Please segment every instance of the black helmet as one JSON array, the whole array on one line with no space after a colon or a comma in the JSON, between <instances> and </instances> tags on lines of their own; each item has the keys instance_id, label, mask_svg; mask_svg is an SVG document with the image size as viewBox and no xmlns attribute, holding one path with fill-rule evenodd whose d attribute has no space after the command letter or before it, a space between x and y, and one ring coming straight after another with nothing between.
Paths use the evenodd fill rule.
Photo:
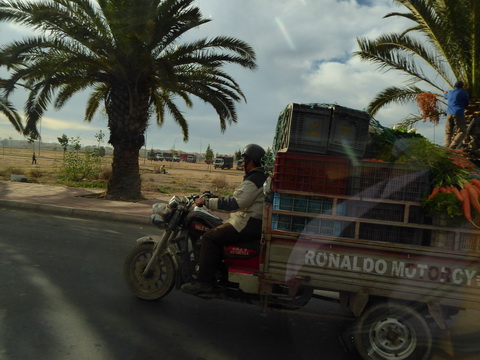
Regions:
<instances>
[{"instance_id":1,"label":"black helmet","mask_svg":"<svg viewBox=\"0 0 480 360\"><path fill-rule=\"evenodd\" d=\"M455 81L454 87L457 88L462 88L464 87L464 83L461 81L457 81L456 83Z\"/></svg>"},{"instance_id":2,"label":"black helmet","mask_svg":"<svg viewBox=\"0 0 480 360\"><path fill-rule=\"evenodd\" d=\"M261 165L261 161L264 156L266 153L264 149L260 146L256 144L250 144L245 147L243 151L242 156L253 161L256 166L260 166Z\"/></svg>"}]
</instances>

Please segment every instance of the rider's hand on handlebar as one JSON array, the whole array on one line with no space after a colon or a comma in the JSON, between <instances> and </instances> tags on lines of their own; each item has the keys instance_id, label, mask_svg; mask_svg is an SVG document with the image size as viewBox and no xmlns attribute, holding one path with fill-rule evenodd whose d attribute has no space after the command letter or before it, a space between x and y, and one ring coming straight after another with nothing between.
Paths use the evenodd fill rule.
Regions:
<instances>
[{"instance_id":1,"label":"rider's hand on handlebar","mask_svg":"<svg viewBox=\"0 0 480 360\"><path fill-rule=\"evenodd\" d=\"M201 207L203 206L205 202L205 198L204 197L201 197L197 198L193 201L195 201L195 205Z\"/></svg>"}]
</instances>

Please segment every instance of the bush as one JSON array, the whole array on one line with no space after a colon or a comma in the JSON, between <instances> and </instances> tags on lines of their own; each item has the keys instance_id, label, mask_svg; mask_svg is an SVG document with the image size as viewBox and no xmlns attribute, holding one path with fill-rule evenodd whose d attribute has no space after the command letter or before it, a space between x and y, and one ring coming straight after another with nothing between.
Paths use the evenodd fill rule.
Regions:
<instances>
[{"instance_id":1,"label":"bush","mask_svg":"<svg viewBox=\"0 0 480 360\"><path fill-rule=\"evenodd\" d=\"M90 180L94 179L98 179L101 172L101 157L95 156L92 152L88 152L88 151L83 154L73 153L71 152L66 154L62 169L59 175L59 179L66 181L81 181L85 179Z\"/></svg>"},{"instance_id":2,"label":"bush","mask_svg":"<svg viewBox=\"0 0 480 360\"><path fill-rule=\"evenodd\" d=\"M223 189L227 188L228 186L229 185L225 175L221 176L217 176L212 182L212 184L216 190Z\"/></svg>"},{"instance_id":3,"label":"bush","mask_svg":"<svg viewBox=\"0 0 480 360\"><path fill-rule=\"evenodd\" d=\"M31 169L30 172L30 177L35 178L39 178L43 176L43 172L37 169Z\"/></svg>"}]
</instances>

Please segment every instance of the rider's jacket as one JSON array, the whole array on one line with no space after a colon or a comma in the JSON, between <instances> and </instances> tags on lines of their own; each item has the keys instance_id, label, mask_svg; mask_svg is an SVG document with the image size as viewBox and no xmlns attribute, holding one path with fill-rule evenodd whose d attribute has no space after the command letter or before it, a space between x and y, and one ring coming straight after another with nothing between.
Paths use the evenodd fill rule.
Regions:
<instances>
[{"instance_id":1,"label":"rider's jacket","mask_svg":"<svg viewBox=\"0 0 480 360\"><path fill-rule=\"evenodd\" d=\"M229 223L239 232L247 236L259 236L261 232L261 226L263 213L264 203L263 185L267 177L262 167L256 167L244 176L243 180L232 195L222 198L213 198L209 199L207 207L211 210L225 212L230 212L229 217L223 222Z\"/></svg>"}]
</instances>

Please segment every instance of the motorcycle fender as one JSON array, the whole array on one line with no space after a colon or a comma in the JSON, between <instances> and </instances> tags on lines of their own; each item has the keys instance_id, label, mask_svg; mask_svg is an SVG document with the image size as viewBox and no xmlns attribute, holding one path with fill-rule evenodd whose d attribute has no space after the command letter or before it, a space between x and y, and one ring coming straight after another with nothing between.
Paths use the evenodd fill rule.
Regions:
<instances>
[{"instance_id":1,"label":"motorcycle fender","mask_svg":"<svg viewBox=\"0 0 480 360\"><path fill-rule=\"evenodd\" d=\"M136 241L138 244L149 243L154 243L157 245L161 242L162 238L162 236L158 236L153 235L149 236L145 236L137 239ZM166 251L172 256L172 260L174 261L174 265L176 269L179 269L180 260L178 256L174 250L169 246L168 246Z\"/></svg>"},{"instance_id":2,"label":"motorcycle fender","mask_svg":"<svg viewBox=\"0 0 480 360\"><path fill-rule=\"evenodd\" d=\"M162 237L163 236L157 236L153 235L151 236L145 236L137 239L136 242L140 244L142 243L146 243L153 242L158 244L161 241Z\"/></svg>"}]
</instances>

